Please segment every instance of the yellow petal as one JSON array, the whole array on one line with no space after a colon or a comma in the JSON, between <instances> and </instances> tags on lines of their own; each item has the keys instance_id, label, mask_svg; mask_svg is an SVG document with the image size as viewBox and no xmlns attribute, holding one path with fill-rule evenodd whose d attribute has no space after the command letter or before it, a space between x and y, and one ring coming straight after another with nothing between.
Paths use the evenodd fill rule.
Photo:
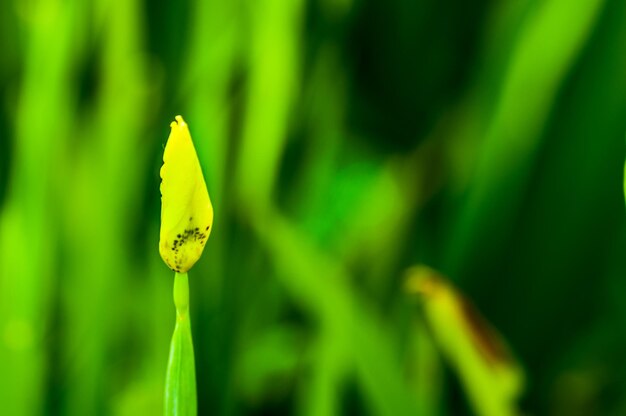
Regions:
<instances>
[{"instance_id":1,"label":"yellow petal","mask_svg":"<svg viewBox=\"0 0 626 416\"><path fill-rule=\"evenodd\" d=\"M160 186L162 206L159 251L164 262L173 270L180 273L185 273L194 265L201 255L211 230L213 219L213 210L198 158L187 125L181 116L176 116L176 121L171 123L171 131L165 147L163 159L164 163L160 172L162 181Z\"/></svg>"}]
</instances>

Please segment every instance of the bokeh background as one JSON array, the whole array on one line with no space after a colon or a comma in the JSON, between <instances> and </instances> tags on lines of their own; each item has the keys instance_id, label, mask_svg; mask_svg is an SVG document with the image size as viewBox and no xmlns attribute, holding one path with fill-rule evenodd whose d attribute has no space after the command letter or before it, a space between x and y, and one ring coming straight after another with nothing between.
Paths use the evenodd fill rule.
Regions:
<instances>
[{"instance_id":1,"label":"bokeh background","mask_svg":"<svg viewBox=\"0 0 626 416\"><path fill-rule=\"evenodd\" d=\"M524 370L526 383L518 408L530 415L626 415L626 241L622 182L626 120L626 3L622 0L515 0L472 2L445 0L258 0L252 1L2 0L0 8L0 414L14 416L47 415L158 415L162 412L165 369L175 314L171 293L174 275L160 260L157 248L160 210L159 175L163 148L174 116L181 113L190 126L215 209L214 228L202 259L189 273L200 415L473 415L463 383L432 340L419 300L405 290L405 269L425 263L448 277L507 340Z\"/></svg>"}]
</instances>

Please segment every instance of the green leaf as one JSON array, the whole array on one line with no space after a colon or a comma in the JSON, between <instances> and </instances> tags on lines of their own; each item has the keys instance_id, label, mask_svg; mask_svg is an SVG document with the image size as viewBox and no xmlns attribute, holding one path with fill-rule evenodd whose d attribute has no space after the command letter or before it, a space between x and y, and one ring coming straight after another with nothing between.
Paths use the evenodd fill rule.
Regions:
<instances>
[{"instance_id":1,"label":"green leaf","mask_svg":"<svg viewBox=\"0 0 626 416\"><path fill-rule=\"evenodd\" d=\"M171 343L166 379L165 398L165 416L197 416L196 381L194 355L188 307L188 281L187 274L180 274L176 273L174 287L174 298L177 309L177 319Z\"/></svg>"}]
</instances>

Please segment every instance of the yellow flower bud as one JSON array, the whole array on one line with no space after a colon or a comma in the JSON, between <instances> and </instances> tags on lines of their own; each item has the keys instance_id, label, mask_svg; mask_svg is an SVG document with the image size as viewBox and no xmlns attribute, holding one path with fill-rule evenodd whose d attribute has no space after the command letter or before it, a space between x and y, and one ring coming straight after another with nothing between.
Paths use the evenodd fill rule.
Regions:
<instances>
[{"instance_id":1,"label":"yellow flower bud","mask_svg":"<svg viewBox=\"0 0 626 416\"><path fill-rule=\"evenodd\" d=\"M176 121L171 123L171 131L164 150L163 163L160 174L162 180L160 188L162 205L159 250L162 258L169 268L179 273L185 273L194 265L201 255L211 230L213 219L213 210L198 158L191 137L188 127L181 116L176 116Z\"/></svg>"}]
</instances>

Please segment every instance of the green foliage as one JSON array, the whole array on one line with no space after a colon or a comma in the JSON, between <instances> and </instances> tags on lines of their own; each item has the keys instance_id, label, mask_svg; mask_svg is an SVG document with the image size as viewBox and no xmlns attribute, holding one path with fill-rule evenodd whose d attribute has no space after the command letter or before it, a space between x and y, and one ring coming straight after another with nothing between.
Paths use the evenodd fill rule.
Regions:
<instances>
[{"instance_id":1,"label":"green foliage","mask_svg":"<svg viewBox=\"0 0 626 416\"><path fill-rule=\"evenodd\" d=\"M518 404L524 414L585 415L624 414L625 408L626 283L623 178L626 107L626 3L622 0L514 0L500 2L296 0L146 2L137 0L0 1L0 402L6 415L153 415L163 413L168 341L175 326L171 367L192 367L185 349L194 333L198 415L284 414L470 415L468 391L423 318L427 314L404 291L404 272L412 264L425 264L444 273L478 308L515 350L528 383ZM159 172L169 123L176 114L186 115L217 219L203 256L191 273L193 301L182 324L171 311L171 273L159 257Z\"/></svg>"}]
</instances>

